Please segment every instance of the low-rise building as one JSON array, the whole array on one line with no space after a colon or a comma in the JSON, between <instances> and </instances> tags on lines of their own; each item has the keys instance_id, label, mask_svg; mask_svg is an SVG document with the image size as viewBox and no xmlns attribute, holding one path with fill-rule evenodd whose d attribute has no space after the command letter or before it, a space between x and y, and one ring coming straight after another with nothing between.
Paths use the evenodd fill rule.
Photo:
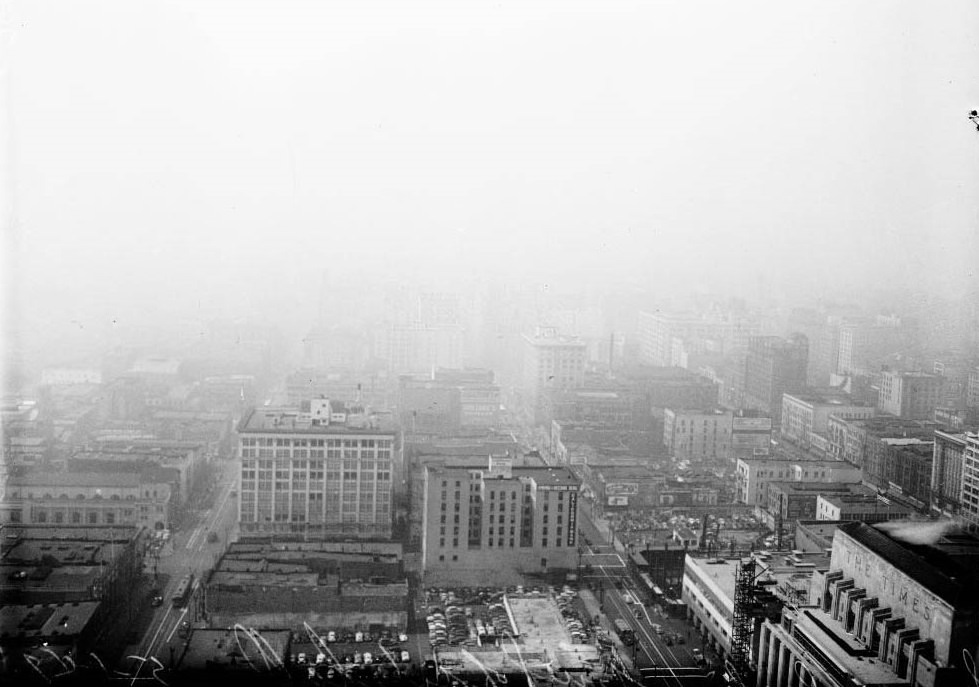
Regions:
<instances>
[{"instance_id":1,"label":"low-rise building","mask_svg":"<svg viewBox=\"0 0 979 687\"><path fill-rule=\"evenodd\" d=\"M767 526L774 528L779 517L784 526L791 526L796 521L813 519L817 517L819 498L830 495L841 496L865 490L861 485L853 483L800 482L790 481L786 482L772 482L768 484L768 504L766 509L759 509L758 515Z\"/></svg>"},{"instance_id":2,"label":"low-rise building","mask_svg":"<svg viewBox=\"0 0 979 687\"><path fill-rule=\"evenodd\" d=\"M736 485L736 501L763 507L768 505L768 492L767 485L772 482L794 481L798 482L857 483L861 481L861 471L855 466L843 461L827 460L798 461L790 460L775 460L767 458L741 459L737 460Z\"/></svg>"},{"instance_id":3,"label":"low-rise building","mask_svg":"<svg viewBox=\"0 0 979 687\"><path fill-rule=\"evenodd\" d=\"M879 495L876 491L859 485L850 493L823 493L818 496L816 507L816 519L834 521L861 521L869 524L907 518L919 513L914 508L893 501Z\"/></svg>"},{"instance_id":4,"label":"low-rise building","mask_svg":"<svg viewBox=\"0 0 979 687\"><path fill-rule=\"evenodd\" d=\"M169 528L177 478L173 469L153 468L134 472L57 472L30 474L10 478L4 500L0 506L0 522L17 524L49 524L61 526L127 525L154 530Z\"/></svg>"}]
</instances>

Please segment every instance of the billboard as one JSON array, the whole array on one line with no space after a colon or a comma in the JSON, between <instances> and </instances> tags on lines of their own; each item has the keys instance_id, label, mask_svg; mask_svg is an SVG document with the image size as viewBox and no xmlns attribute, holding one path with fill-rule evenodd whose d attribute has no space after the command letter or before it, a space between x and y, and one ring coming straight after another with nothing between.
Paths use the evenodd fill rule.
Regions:
<instances>
[{"instance_id":1,"label":"billboard","mask_svg":"<svg viewBox=\"0 0 979 687\"><path fill-rule=\"evenodd\" d=\"M629 496L610 496L607 500L607 505L610 507L628 507Z\"/></svg>"},{"instance_id":2,"label":"billboard","mask_svg":"<svg viewBox=\"0 0 979 687\"><path fill-rule=\"evenodd\" d=\"M577 500L578 495L576 491L569 494L569 500L568 533L567 546L574 546L576 542L577 527L576 526Z\"/></svg>"},{"instance_id":3,"label":"billboard","mask_svg":"<svg viewBox=\"0 0 979 687\"><path fill-rule=\"evenodd\" d=\"M772 427L772 419L767 417L759 418L748 418L734 417L732 426L733 432L748 432L771 431Z\"/></svg>"},{"instance_id":4,"label":"billboard","mask_svg":"<svg viewBox=\"0 0 979 687\"><path fill-rule=\"evenodd\" d=\"M607 496L634 496L639 494L639 487L638 482L608 482L605 486L605 492Z\"/></svg>"}]
</instances>

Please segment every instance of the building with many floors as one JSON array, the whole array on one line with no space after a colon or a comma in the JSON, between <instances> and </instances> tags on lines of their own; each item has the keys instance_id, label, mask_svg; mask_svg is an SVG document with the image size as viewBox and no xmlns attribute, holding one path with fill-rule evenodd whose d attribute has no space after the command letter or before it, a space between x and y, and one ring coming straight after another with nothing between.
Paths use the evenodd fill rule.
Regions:
<instances>
[{"instance_id":1,"label":"building with many floors","mask_svg":"<svg viewBox=\"0 0 979 687\"><path fill-rule=\"evenodd\" d=\"M882 370L880 377L879 397L878 406L883 412L906 419L934 419L936 409L943 404L945 380L943 376L919 372L904 372L892 370Z\"/></svg>"},{"instance_id":2,"label":"building with many floors","mask_svg":"<svg viewBox=\"0 0 979 687\"><path fill-rule=\"evenodd\" d=\"M971 528L979 529L979 434L973 433L967 433L963 457L962 487L960 501L960 512Z\"/></svg>"},{"instance_id":3,"label":"building with many floors","mask_svg":"<svg viewBox=\"0 0 979 687\"><path fill-rule=\"evenodd\" d=\"M770 414L776 427L781 427L782 398L785 393L799 392L806 389L808 356L808 341L804 335L796 334L786 339L770 336L750 338L745 364L744 387L744 404L746 408Z\"/></svg>"},{"instance_id":4,"label":"building with many floors","mask_svg":"<svg viewBox=\"0 0 979 687\"><path fill-rule=\"evenodd\" d=\"M934 446L932 466L930 505L933 513L951 517L959 512L962 495L965 454L967 439L966 433L948 432L936 429L934 435Z\"/></svg>"},{"instance_id":5,"label":"building with many floors","mask_svg":"<svg viewBox=\"0 0 979 687\"><path fill-rule=\"evenodd\" d=\"M391 536L393 491L402 469L400 436L390 420L326 399L313 399L307 408L255 408L244 417L238 427L241 470L239 509L240 532L243 537L281 535L321 538L333 537L386 538Z\"/></svg>"},{"instance_id":6,"label":"building with many floors","mask_svg":"<svg viewBox=\"0 0 979 687\"><path fill-rule=\"evenodd\" d=\"M544 421L541 411L543 396L550 391L557 389L574 389L584 386L587 355L587 344L577 336L561 335L555 327L539 326L533 335L524 335L523 340L524 348L523 387L529 406L533 410L536 421Z\"/></svg>"},{"instance_id":7,"label":"building with many floors","mask_svg":"<svg viewBox=\"0 0 979 687\"><path fill-rule=\"evenodd\" d=\"M781 427L781 437L803 447L810 447L813 443L813 435L827 435L829 415L853 418L865 418L874 416L875 410L872 406L868 406L852 401L848 394L832 389L814 391L785 393L782 398Z\"/></svg>"},{"instance_id":8,"label":"building with many floors","mask_svg":"<svg viewBox=\"0 0 979 687\"><path fill-rule=\"evenodd\" d=\"M664 412L664 429L663 442L670 455L679 460L704 461L730 460L731 456L732 412L717 409L705 410L677 408L666 408Z\"/></svg>"},{"instance_id":9,"label":"building with many floors","mask_svg":"<svg viewBox=\"0 0 979 687\"><path fill-rule=\"evenodd\" d=\"M839 525L834 539L828 572L816 572L812 582L817 591L815 607L786 608L779 622L767 621L762 625L753 655L758 685L813 685L836 687L859 685L904 685L910 687L948 687L972 683L973 656L979 640L977 564L979 560L979 538L940 524L885 523L875 526L855 522Z\"/></svg>"},{"instance_id":10,"label":"building with many floors","mask_svg":"<svg viewBox=\"0 0 979 687\"><path fill-rule=\"evenodd\" d=\"M511 459L492 457L483 466L444 464L428 465L425 475L422 562L425 580L459 581L463 580L516 579L523 573L574 568L578 563L577 516L580 481L567 467L517 467Z\"/></svg>"}]
</instances>

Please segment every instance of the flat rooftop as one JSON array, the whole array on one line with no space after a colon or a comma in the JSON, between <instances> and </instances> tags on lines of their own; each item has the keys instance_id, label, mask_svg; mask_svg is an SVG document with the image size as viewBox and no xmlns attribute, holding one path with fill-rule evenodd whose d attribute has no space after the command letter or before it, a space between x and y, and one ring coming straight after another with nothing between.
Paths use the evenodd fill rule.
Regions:
<instances>
[{"instance_id":1,"label":"flat rooftop","mask_svg":"<svg viewBox=\"0 0 979 687\"><path fill-rule=\"evenodd\" d=\"M578 486L582 482L567 467L561 466L556 467L518 466L514 465L510 471L511 479L521 479L526 478L533 479L539 486ZM465 470L484 469L483 480L504 479L503 475L496 476L488 474L490 469L488 463L484 461L483 466L478 467L471 465L438 465L428 464L427 469L431 472L437 474L444 471L467 469Z\"/></svg>"},{"instance_id":2,"label":"flat rooftop","mask_svg":"<svg viewBox=\"0 0 979 687\"><path fill-rule=\"evenodd\" d=\"M30 605L18 604L0 605L0 639L13 638L47 638L71 636L80 633L90 621L100 603L91 601L60 604L38 604Z\"/></svg>"},{"instance_id":3,"label":"flat rooftop","mask_svg":"<svg viewBox=\"0 0 979 687\"><path fill-rule=\"evenodd\" d=\"M348 415L345 422L314 425L310 414L297 408L276 408L262 407L253 409L246 414L239 424L237 431L247 433L270 433L323 435L340 434L365 435L392 434L397 430L393 423L387 416Z\"/></svg>"},{"instance_id":4,"label":"flat rooftop","mask_svg":"<svg viewBox=\"0 0 979 687\"><path fill-rule=\"evenodd\" d=\"M848 635L843 626L828 614L816 609L807 608L796 612L796 628L811 639L822 652L822 657L829 660L833 672L844 675L855 684L880 686L887 685L908 685L907 680L900 677L892 670L888 664L880 660L852 635Z\"/></svg>"},{"instance_id":5,"label":"flat rooftop","mask_svg":"<svg viewBox=\"0 0 979 687\"><path fill-rule=\"evenodd\" d=\"M195 629L187 641L184 651L175 668L180 671L194 671L224 667L252 671L264 672L277 664L276 659L280 662L284 661L290 642L291 632L287 630L250 630L255 635L250 637L250 632L241 626L230 629ZM268 657L269 649L273 655Z\"/></svg>"},{"instance_id":6,"label":"flat rooftop","mask_svg":"<svg viewBox=\"0 0 979 687\"><path fill-rule=\"evenodd\" d=\"M844 392L829 389L803 392L787 393L784 395L812 405L852 406L874 408L871 405L859 402Z\"/></svg>"},{"instance_id":7,"label":"flat rooftop","mask_svg":"<svg viewBox=\"0 0 979 687\"><path fill-rule=\"evenodd\" d=\"M815 568L826 568L831 560L825 553L793 551L779 551L781 552L760 553L754 555L759 581L773 580L778 583L790 582L801 574L810 575ZM736 573L740 559L707 558L688 554L686 563L696 568L700 576L713 582L722 593L729 611L733 609Z\"/></svg>"},{"instance_id":8,"label":"flat rooftop","mask_svg":"<svg viewBox=\"0 0 979 687\"><path fill-rule=\"evenodd\" d=\"M896 521L871 526L861 522L850 522L840 526L837 530L873 551L890 564L910 576L927 589L961 612L979 607L979 537L955 526L949 521Z\"/></svg>"}]
</instances>

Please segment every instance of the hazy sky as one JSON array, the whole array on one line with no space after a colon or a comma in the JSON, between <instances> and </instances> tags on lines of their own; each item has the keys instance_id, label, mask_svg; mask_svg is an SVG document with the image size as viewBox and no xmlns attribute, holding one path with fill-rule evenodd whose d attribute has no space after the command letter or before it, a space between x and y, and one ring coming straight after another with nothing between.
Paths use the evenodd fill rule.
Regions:
<instances>
[{"instance_id":1,"label":"hazy sky","mask_svg":"<svg viewBox=\"0 0 979 687\"><path fill-rule=\"evenodd\" d=\"M250 313L280 307L294 294L316 294L322 270L362 279L367 289L384 269L406 274L563 274L592 283L612 274L656 285L756 285L761 274L774 289L900 282L958 290L979 253L979 134L965 116L979 105L979 2L941 2L443 2L45 2L6 2L4 123L9 137L5 167L7 279L23 318L57 329L71 320L164 319L174 313Z\"/></svg>"}]
</instances>

